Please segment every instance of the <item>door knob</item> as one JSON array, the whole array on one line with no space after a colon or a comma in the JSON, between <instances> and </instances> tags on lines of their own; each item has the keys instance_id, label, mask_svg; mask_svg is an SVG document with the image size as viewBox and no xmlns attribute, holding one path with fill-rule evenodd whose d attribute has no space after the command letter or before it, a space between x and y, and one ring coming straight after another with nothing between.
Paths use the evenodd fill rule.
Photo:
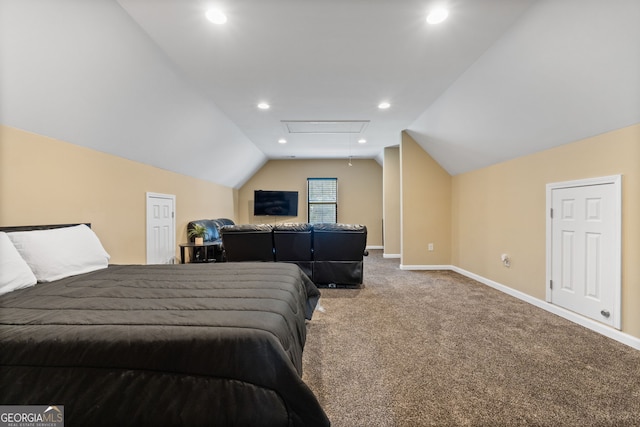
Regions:
<instances>
[{"instance_id":1,"label":"door knob","mask_svg":"<svg viewBox=\"0 0 640 427\"><path fill-rule=\"evenodd\" d=\"M601 315L605 317L605 318L609 318L610 314L611 313L607 310L604 309L600 311Z\"/></svg>"}]
</instances>

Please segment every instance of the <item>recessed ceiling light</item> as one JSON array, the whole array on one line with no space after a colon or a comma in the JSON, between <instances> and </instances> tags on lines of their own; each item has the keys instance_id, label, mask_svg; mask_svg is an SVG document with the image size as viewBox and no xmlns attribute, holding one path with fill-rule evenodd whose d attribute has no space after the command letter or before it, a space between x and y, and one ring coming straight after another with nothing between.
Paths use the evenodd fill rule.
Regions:
<instances>
[{"instance_id":1,"label":"recessed ceiling light","mask_svg":"<svg viewBox=\"0 0 640 427\"><path fill-rule=\"evenodd\" d=\"M363 144L367 142L366 139L362 138L363 139L359 139L358 142L358 143Z\"/></svg>"},{"instance_id":2,"label":"recessed ceiling light","mask_svg":"<svg viewBox=\"0 0 640 427\"><path fill-rule=\"evenodd\" d=\"M286 144L287 143L286 139L282 138L278 140L278 143L282 144Z\"/></svg>"},{"instance_id":3,"label":"recessed ceiling light","mask_svg":"<svg viewBox=\"0 0 640 427\"><path fill-rule=\"evenodd\" d=\"M390 107L390 103L386 102L383 102L378 105L379 110L380 109L388 109Z\"/></svg>"},{"instance_id":4,"label":"recessed ceiling light","mask_svg":"<svg viewBox=\"0 0 640 427\"><path fill-rule=\"evenodd\" d=\"M265 102L262 102L257 105L257 106L260 110L261 109L265 110L270 108L270 106L269 104Z\"/></svg>"},{"instance_id":5,"label":"recessed ceiling light","mask_svg":"<svg viewBox=\"0 0 640 427\"><path fill-rule=\"evenodd\" d=\"M434 25L443 22L448 16L448 10L443 8L438 8L433 10L428 14L426 19L427 23Z\"/></svg>"},{"instance_id":6,"label":"recessed ceiling light","mask_svg":"<svg viewBox=\"0 0 640 427\"><path fill-rule=\"evenodd\" d=\"M224 13L219 10L215 9L210 9L206 12L206 16L208 20L215 24L220 25L225 24L227 21L227 17Z\"/></svg>"}]
</instances>

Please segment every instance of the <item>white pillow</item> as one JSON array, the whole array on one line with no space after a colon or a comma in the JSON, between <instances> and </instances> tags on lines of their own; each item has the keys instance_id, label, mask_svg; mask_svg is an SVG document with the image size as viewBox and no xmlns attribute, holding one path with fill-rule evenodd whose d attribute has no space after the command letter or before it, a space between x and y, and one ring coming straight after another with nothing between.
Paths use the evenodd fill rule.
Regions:
<instances>
[{"instance_id":1,"label":"white pillow","mask_svg":"<svg viewBox=\"0 0 640 427\"><path fill-rule=\"evenodd\" d=\"M49 282L71 276L106 268L110 257L104 249L95 233L88 226L83 225L46 230L39 230L7 233L16 248L33 272L39 282Z\"/></svg>"},{"instance_id":2,"label":"white pillow","mask_svg":"<svg viewBox=\"0 0 640 427\"><path fill-rule=\"evenodd\" d=\"M0 295L10 292L14 290L29 287L35 285L37 280L33 273L25 261L21 256L5 232L0 232Z\"/></svg>"}]
</instances>

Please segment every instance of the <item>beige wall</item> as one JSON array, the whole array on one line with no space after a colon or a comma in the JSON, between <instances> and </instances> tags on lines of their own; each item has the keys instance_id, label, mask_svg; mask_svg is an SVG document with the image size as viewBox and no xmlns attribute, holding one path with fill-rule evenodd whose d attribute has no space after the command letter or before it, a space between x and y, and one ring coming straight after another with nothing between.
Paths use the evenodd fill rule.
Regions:
<instances>
[{"instance_id":1,"label":"beige wall","mask_svg":"<svg viewBox=\"0 0 640 427\"><path fill-rule=\"evenodd\" d=\"M636 125L454 177L453 182L453 241L452 264L540 299L545 299L546 247L546 183L622 174L623 178L622 318L622 331L640 338L640 214L640 125ZM502 253L508 253L512 259L511 268L504 268L499 258Z\"/></svg>"},{"instance_id":2,"label":"beige wall","mask_svg":"<svg viewBox=\"0 0 640 427\"><path fill-rule=\"evenodd\" d=\"M384 229L384 255L393 256L399 256L401 252L401 243L400 193L400 158L399 147L385 147L384 152L383 185L383 198L384 202L383 207Z\"/></svg>"},{"instance_id":3,"label":"beige wall","mask_svg":"<svg viewBox=\"0 0 640 427\"><path fill-rule=\"evenodd\" d=\"M307 222L306 188L307 178L314 177L338 178L338 222L367 225L367 246L382 246L382 167L374 160L354 159L350 168L347 160L270 160L238 191L238 221L244 223ZM254 190L276 190L299 191L298 217L253 217L253 204Z\"/></svg>"},{"instance_id":4,"label":"beige wall","mask_svg":"<svg viewBox=\"0 0 640 427\"><path fill-rule=\"evenodd\" d=\"M545 297L545 188L547 183L617 174L623 174L623 246L622 331L640 338L640 215L640 124L451 178L416 142L403 132L400 153L402 197L402 265L454 265L541 299ZM263 222L251 215L254 189L298 190L301 194L298 218L284 218L283 221L306 221L306 177L337 177L339 184L339 222L366 224L369 231L368 245L382 245L383 169L373 160L354 160L351 168L345 160L271 160L238 191L10 127L0 126L0 225L90 222L115 263L145 263L145 193L152 192L176 195L177 242L185 241L186 222L196 218L230 217L238 222ZM508 253L512 259L511 269L504 268L499 258L501 253ZM434 252L427 251L428 242L434 243Z\"/></svg>"},{"instance_id":5,"label":"beige wall","mask_svg":"<svg viewBox=\"0 0 640 427\"><path fill-rule=\"evenodd\" d=\"M400 152L401 172L401 213L402 223L401 262L402 266L423 265L451 265L451 199L452 177L405 132L402 132ZM428 243L433 243L434 251L428 251Z\"/></svg>"},{"instance_id":6,"label":"beige wall","mask_svg":"<svg viewBox=\"0 0 640 427\"><path fill-rule=\"evenodd\" d=\"M90 222L110 255L112 263L145 263L146 259L146 191L176 195L176 243L186 242L186 225L191 219L225 217L234 218L234 201L232 189L56 140L5 126L0 126L0 224L5 226L62 223Z\"/></svg>"}]
</instances>

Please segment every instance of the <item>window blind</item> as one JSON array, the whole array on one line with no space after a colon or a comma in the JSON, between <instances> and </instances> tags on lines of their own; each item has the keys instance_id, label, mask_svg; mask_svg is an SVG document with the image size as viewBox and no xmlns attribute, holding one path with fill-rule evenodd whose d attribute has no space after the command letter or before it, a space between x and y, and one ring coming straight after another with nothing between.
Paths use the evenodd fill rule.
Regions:
<instances>
[{"instance_id":1,"label":"window blind","mask_svg":"<svg viewBox=\"0 0 640 427\"><path fill-rule=\"evenodd\" d=\"M308 223L337 223L337 178L308 178Z\"/></svg>"}]
</instances>

